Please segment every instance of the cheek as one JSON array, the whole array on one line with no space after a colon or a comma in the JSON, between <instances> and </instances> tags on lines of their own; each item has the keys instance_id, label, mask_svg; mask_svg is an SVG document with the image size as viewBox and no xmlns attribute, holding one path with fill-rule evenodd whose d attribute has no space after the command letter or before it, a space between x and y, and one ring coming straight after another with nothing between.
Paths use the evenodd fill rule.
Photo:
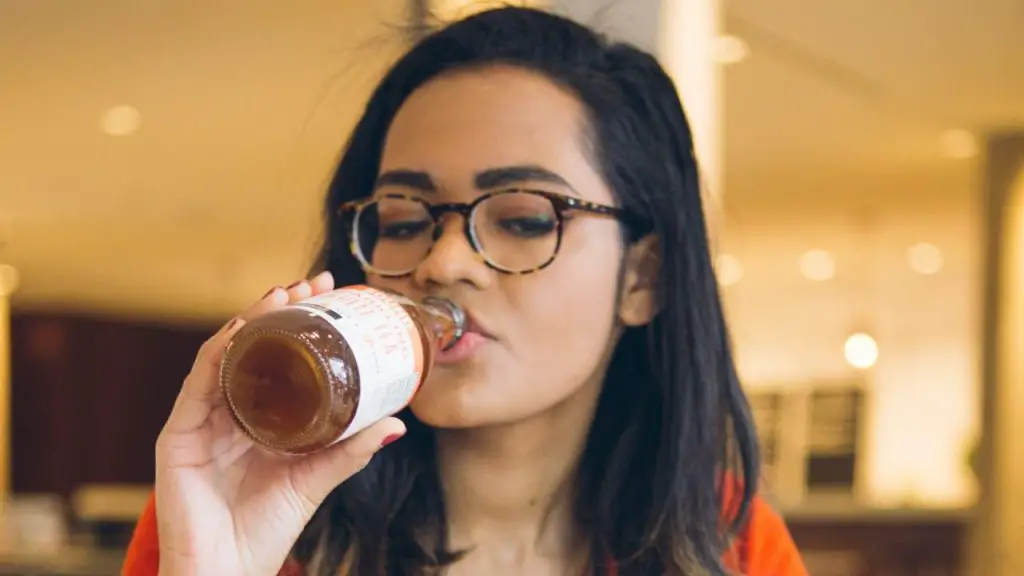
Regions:
<instances>
[{"instance_id":1,"label":"cheek","mask_svg":"<svg viewBox=\"0 0 1024 576\"><path fill-rule=\"evenodd\" d=\"M521 295L520 302L513 302L513 308L518 318L514 351L518 361L532 371L538 369L546 371L548 383L555 372L572 379L589 376L601 361L610 342L615 323L615 307L619 265L618 246L612 242L606 252L599 250L597 241L583 250L574 250L568 245L551 266L532 276L510 277L506 281L522 284L514 291Z\"/></svg>"}]
</instances>

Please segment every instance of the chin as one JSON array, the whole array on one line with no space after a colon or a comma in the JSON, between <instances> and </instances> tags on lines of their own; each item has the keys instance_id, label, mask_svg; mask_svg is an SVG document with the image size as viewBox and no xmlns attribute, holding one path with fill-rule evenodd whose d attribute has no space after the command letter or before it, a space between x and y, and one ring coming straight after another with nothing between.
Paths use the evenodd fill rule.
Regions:
<instances>
[{"instance_id":1,"label":"chin","mask_svg":"<svg viewBox=\"0 0 1024 576\"><path fill-rule=\"evenodd\" d=\"M463 429L490 426L509 422L517 419L509 399L513 396L499 384L478 374L444 371L434 373L423 386L412 402L409 408L419 421L432 428L447 429Z\"/></svg>"},{"instance_id":2,"label":"chin","mask_svg":"<svg viewBox=\"0 0 1024 576\"><path fill-rule=\"evenodd\" d=\"M431 429L442 430L462 430L478 428L486 425L486 423L480 421L479 418L465 417L465 415L453 412L428 411L424 412L413 409L412 412L420 422Z\"/></svg>"},{"instance_id":3,"label":"chin","mask_svg":"<svg viewBox=\"0 0 1024 576\"><path fill-rule=\"evenodd\" d=\"M477 394L471 389L475 386L448 385L431 379L419 392L409 407L418 420L430 427L452 429L477 427L488 423L489 418L483 417L489 410L483 410Z\"/></svg>"}]
</instances>

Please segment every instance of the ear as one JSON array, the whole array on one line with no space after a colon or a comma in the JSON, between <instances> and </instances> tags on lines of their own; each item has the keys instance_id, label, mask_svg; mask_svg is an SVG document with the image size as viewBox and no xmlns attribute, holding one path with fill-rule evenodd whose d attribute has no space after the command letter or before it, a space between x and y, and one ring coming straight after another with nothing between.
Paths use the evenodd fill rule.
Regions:
<instances>
[{"instance_id":1,"label":"ear","mask_svg":"<svg viewBox=\"0 0 1024 576\"><path fill-rule=\"evenodd\" d=\"M618 314L620 321L627 326L640 326L649 323L657 313L659 308L658 280L660 271L660 253L656 235L650 234L637 241L628 247L625 258Z\"/></svg>"}]
</instances>

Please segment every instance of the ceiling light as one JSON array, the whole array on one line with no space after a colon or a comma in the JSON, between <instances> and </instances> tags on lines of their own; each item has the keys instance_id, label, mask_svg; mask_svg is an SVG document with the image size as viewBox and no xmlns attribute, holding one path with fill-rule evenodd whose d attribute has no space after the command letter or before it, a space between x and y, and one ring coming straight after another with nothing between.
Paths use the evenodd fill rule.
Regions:
<instances>
[{"instance_id":1,"label":"ceiling light","mask_svg":"<svg viewBox=\"0 0 1024 576\"><path fill-rule=\"evenodd\" d=\"M875 365L879 355L879 351L877 343L873 337L865 333L856 333L849 336L846 341L844 347L844 354L847 361L851 366L860 369L868 369Z\"/></svg>"},{"instance_id":2,"label":"ceiling light","mask_svg":"<svg viewBox=\"0 0 1024 576\"><path fill-rule=\"evenodd\" d=\"M102 131L111 136L126 136L135 133L138 129L141 123L141 115L139 111L133 107L125 105L121 105L110 108L102 115L100 123Z\"/></svg>"},{"instance_id":3,"label":"ceiling light","mask_svg":"<svg viewBox=\"0 0 1024 576\"><path fill-rule=\"evenodd\" d=\"M743 270L741 264L737 258L729 254L721 254L715 260L715 269L720 283L724 286L730 286L739 282L743 276Z\"/></svg>"},{"instance_id":4,"label":"ceiling light","mask_svg":"<svg viewBox=\"0 0 1024 576\"><path fill-rule=\"evenodd\" d=\"M977 140L971 132L961 129L953 129L945 132L941 137L940 144L943 154L950 158L957 159L964 159L974 157L978 152L978 145Z\"/></svg>"},{"instance_id":5,"label":"ceiling light","mask_svg":"<svg viewBox=\"0 0 1024 576\"><path fill-rule=\"evenodd\" d=\"M815 249L806 252L802 255L799 261L799 265L802 275L809 280L821 282L829 280L835 276L835 262L833 256L828 252L823 250Z\"/></svg>"},{"instance_id":6,"label":"ceiling light","mask_svg":"<svg viewBox=\"0 0 1024 576\"><path fill-rule=\"evenodd\" d=\"M715 47L715 57L717 61L722 64L734 64L743 61L749 54L749 49L747 43L742 39L736 36L728 35L717 36Z\"/></svg>"},{"instance_id":7,"label":"ceiling light","mask_svg":"<svg viewBox=\"0 0 1024 576\"><path fill-rule=\"evenodd\" d=\"M918 243L908 249L907 256L908 262L912 270L923 275L930 275L938 273L943 268L944 262L943 254L938 247L928 243Z\"/></svg>"}]
</instances>

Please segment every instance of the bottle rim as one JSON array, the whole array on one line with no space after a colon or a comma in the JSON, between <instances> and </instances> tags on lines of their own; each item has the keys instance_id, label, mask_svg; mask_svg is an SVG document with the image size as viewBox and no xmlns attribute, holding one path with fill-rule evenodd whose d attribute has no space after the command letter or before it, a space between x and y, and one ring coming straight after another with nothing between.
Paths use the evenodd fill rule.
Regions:
<instances>
[{"instance_id":1,"label":"bottle rim","mask_svg":"<svg viewBox=\"0 0 1024 576\"><path fill-rule=\"evenodd\" d=\"M330 416L329 411L330 402L323 402L303 430L286 441L272 440L253 428L238 416L239 410L233 398L229 383L236 367L238 359L258 340L269 338L284 341L288 345L297 346L316 360L310 366L319 381L325 383L330 382L322 367L327 364L327 360L308 339L302 335L271 327L263 327L240 333L229 344L221 361L219 373L219 384L233 418L237 425L251 440L272 451L296 454L302 453L301 448L312 443L323 433L324 426ZM332 387L326 386L329 395Z\"/></svg>"},{"instance_id":2,"label":"bottle rim","mask_svg":"<svg viewBox=\"0 0 1024 576\"><path fill-rule=\"evenodd\" d=\"M446 309L449 313L454 323L454 332L452 337L448 343L444 346L443 350L448 350L454 347L461 339L465 333L467 320L466 315L463 309L452 301L444 298L429 296L422 300L422 305L438 307Z\"/></svg>"}]
</instances>

